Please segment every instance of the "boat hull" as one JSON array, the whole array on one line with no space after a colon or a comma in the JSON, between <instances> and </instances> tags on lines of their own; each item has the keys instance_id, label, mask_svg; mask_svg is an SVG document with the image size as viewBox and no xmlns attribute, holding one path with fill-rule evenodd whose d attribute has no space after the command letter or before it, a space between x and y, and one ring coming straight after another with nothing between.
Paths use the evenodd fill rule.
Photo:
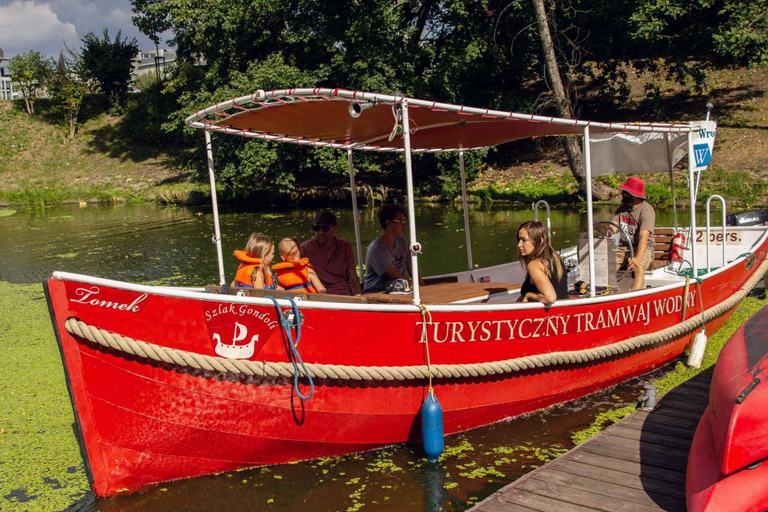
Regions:
<instances>
[{"instance_id":1,"label":"boat hull","mask_svg":"<svg viewBox=\"0 0 768 512\"><path fill-rule=\"evenodd\" d=\"M768 446L765 441L768 436L768 391L764 382L768 375L768 307L765 307L748 320L728 341L720 354L712 380L708 407L697 428L688 461L686 476L687 511L696 512L728 510L735 512L762 512L768 509Z\"/></svg>"},{"instance_id":2,"label":"boat hull","mask_svg":"<svg viewBox=\"0 0 768 512\"><path fill-rule=\"evenodd\" d=\"M297 397L291 379L246 377L155 362L117 350L107 349L72 334L66 330L66 319L75 318L106 331L192 353L215 356L221 343L253 343L253 361L288 362L290 356L273 306L246 298L197 293L176 294L167 290L98 280L55 277L45 283L51 312L62 353L86 463L96 494L109 495L163 481L244 468L357 452L420 439L418 412L427 390L427 380L344 380L316 379L314 397L306 402ZM432 364L485 363L551 352L593 349L639 335L657 332L681 321L682 286L628 297L545 308L495 307L434 308L427 330ZM493 376L435 380L435 391L443 407L445 434L456 433L567 401L647 372L677 358L691 341L691 332L662 343L584 363L550 365ZM421 342L422 318L416 308L316 308L304 303L300 353L307 363L384 367L425 365L425 344ZM748 269L743 262L703 282L704 309L724 301L740 288L765 257L762 252ZM697 288L690 287L687 318L701 311ZM706 324L710 334L720 327L732 311L728 311ZM305 379L301 379L302 392L308 392Z\"/></svg>"}]
</instances>

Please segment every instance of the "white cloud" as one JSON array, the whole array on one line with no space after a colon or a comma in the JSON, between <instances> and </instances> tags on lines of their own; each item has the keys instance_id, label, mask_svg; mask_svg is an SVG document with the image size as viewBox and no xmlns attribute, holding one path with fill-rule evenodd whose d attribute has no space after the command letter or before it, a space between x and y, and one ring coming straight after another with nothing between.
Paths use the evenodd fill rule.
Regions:
<instances>
[{"instance_id":1,"label":"white cloud","mask_svg":"<svg viewBox=\"0 0 768 512\"><path fill-rule=\"evenodd\" d=\"M72 46L78 44L78 35L74 24L62 21L49 5L28 1L21 1L17 0L5 6L0 6L0 43L6 55L10 56L28 51L33 49L52 56L58 54L65 44Z\"/></svg>"},{"instance_id":2,"label":"white cloud","mask_svg":"<svg viewBox=\"0 0 768 512\"><path fill-rule=\"evenodd\" d=\"M142 49L154 48L154 44L132 24L131 0L0 0L0 46L8 57L34 49L55 58L63 47L63 40L72 50L81 46L81 39L91 31L101 39L104 29L108 29L110 37L114 38L120 30L121 37L130 40L135 37ZM171 34L163 34L161 41L170 38Z\"/></svg>"}]
</instances>

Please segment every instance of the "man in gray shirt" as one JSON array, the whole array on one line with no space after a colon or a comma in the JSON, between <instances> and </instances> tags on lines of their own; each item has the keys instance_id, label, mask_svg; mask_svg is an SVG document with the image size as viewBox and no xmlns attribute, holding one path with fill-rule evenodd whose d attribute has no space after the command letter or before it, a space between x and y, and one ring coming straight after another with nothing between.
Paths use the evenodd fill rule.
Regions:
<instances>
[{"instance_id":1,"label":"man in gray shirt","mask_svg":"<svg viewBox=\"0 0 768 512\"><path fill-rule=\"evenodd\" d=\"M407 244L402 235L407 221L404 209L400 206L388 203L381 206L378 211L378 219L383 231L368 247L366 255L366 272L363 290L364 294L384 291L386 283L395 279L406 279L406 275L411 276L411 262Z\"/></svg>"},{"instance_id":2,"label":"man in gray shirt","mask_svg":"<svg viewBox=\"0 0 768 512\"><path fill-rule=\"evenodd\" d=\"M645 273L654 259L655 244L653 235L655 223L655 212L652 206L646 202L646 196L644 191L645 183L640 178L629 177L624 184L618 187L622 190L622 203L616 211L613 219L614 223L618 225L628 234L634 248L634 258L628 258L628 254L617 254L617 268L624 266L635 274L631 291L643 289Z\"/></svg>"}]
</instances>

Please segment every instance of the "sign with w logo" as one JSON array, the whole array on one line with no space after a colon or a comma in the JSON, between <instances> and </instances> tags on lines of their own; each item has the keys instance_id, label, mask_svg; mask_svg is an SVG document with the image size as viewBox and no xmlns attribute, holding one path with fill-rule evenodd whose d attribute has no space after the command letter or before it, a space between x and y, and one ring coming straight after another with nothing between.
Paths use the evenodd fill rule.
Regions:
<instances>
[{"instance_id":1,"label":"sign with w logo","mask_svg":"<svg viewBox=\"0 0 768 512\"><path fill-rule=\"evenodd\" d=\"M704 143L705 144L695 144L693 147L694 154L696 167L707 167L711 159L711 152L708 144Z\"/></svg>"},{"instance_id":2,"label":"sign with w logo","mask_svg":"<svg viewBox=\"0 0 768 512\"><path fill-rule=\"evenodd\" d=\"M695 170L699 172L706 170L711 161L715 139L717 131L717 124L713 121L699 121L691 124L697 128L692 134L693 141L692 150Z\"/></svg>"}]
</instances>

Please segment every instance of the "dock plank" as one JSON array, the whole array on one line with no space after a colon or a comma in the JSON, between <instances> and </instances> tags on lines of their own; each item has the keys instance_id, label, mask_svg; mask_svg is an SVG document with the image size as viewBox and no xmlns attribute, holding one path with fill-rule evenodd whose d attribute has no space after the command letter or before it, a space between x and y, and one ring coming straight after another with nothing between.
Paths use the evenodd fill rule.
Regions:
<instances>
[{"instance_id":1,"label":"dock plank","mask_svg":"<svg viewBox=\"0 0 768 512\"><path fill-rule=\"evenodd\" d=\"M685 439L660 433L643 430L639 430L625 427L621 423L609 429L605 432L606 436L614 436L632 440L638 443L643 442L685 450L689 450L692 443L691 439Z\"/></svg>"},{"instance_id":2,"label":"dock plank","mask_svg":"<svg viewBox=\"0 0 768 512\"><path fill-rule=\"evenodd\" d=\"M518 488L535 494L563 501L595 510L601 510L607 512L654 512L660 509L654 506L649 506L627 501L623 499L614 498L578 489L553 484L539 480L535 478L531 478L521 482Z\"/></svg>"},{"instance_id":3,"label":"dock plank","mask_svg":"<svg viewBox=\"0 0 768 512\"><path fill-rule=\"evenodd\" d=\"M683 451L683 454L675 453L681 451L676 449L653 446L645 446L642 451L637 448L637 444L624 443L603 437L595 440L584 446L584 450L589 452L620 459L636 463L641 463L652 466L684 472L687 464L687 452Z\"/></svg>"},{"instance_id":4,"label":"dock plank","mask_svg":"<svg viewBox=\"0 0 768 512\"><path fill-rule=\"evenodd\" d=\"M519 504L503 501L497 497L496 498L487 500L483 502L472 510L479 512L535 512L537 511Z\"/></svg>"},{"instance_id":5,"label":"dock plank","mask_svg":"<svg viewBox=\"0 0 768 512\"><path fill-rule=\"evenodd\" d=\"M643 431L660 433L665 435L672 436L682 439L692 440L694 436L694 432L689 429L676 427L668 425L653 423L655 422L635 420L634 418L628 417L626 420L621 422L622 428L641 430Z\"/></svg>"},{"instance_id":6,"label":"dock plank","mask_svg":"<svg viewBox=\"0 0 768 512\"><path fill-rule=\"evenodd\" d=\"M572 453L565 454L561 458L575 462L593 465L611 470L617 472L627 473L627 474L646 477L650 479L658 479L659 481L675 483L681 485L685 485L685 474L679 471L662 468L653 467L642 463L638 464L625 460L579 450Z\"/></svg>"},{"instance_id":7,"label":"dock plank","mask_svg":"<svg viewBox=\"0 0 768 512\"><path fill-rule=\"evenodd\" d=\"M594 511L611 512L639 512L654 511L685 512L685 476L688 454L697 425L709 402L708 393L712 373L710 369L668 392L653 411L637 411L583 444L503 488L472 510L487 512L527 510L537 511L578 512Z\"/></svg>"},{"instance_id":8,"label":"dock plank","mask_svg":"<svg viewBox=\"0 0 768 512\"><path fill-rule=\"evenodd\" d=\"M636 474L619 471L599 466L559 458L550 465L552 470L584 476L596 481L616 484L626 487L640 490L644 489L653 494L685 499L685 493L678 483L643 476L641 471Z\"/></svg>"},{"instance_id":9,"label":"dock plank","mask_svg":"<svg viewBox=\"0 0 768 512\"><path fill-rule=\"evenodd\" d=\"M624 500L650 507L657 507L662 504L666 509L685 512L686 508L685 499L658 494L641 489L624 486L614 482L597 481L585 475L575 475L571 473L559 471L555 466L548 471L541 472L531 477L536 480L541 480L556 485L591 492L606 497Z\"/></svg>"},{"instance_id":10,"label":"dock plank","mask_svg":"<svg viewBox=\"0 0 768 512\"><path fill-rule=\"evenodd\" d=\"M513 488L506 492L498 496L499 500L507 503L527 507L538 512L549 512L553 511L562 512L591 512L596 509L585 507L572 503L525 491L521 489Z\"/></svg>"}]
</instances>

